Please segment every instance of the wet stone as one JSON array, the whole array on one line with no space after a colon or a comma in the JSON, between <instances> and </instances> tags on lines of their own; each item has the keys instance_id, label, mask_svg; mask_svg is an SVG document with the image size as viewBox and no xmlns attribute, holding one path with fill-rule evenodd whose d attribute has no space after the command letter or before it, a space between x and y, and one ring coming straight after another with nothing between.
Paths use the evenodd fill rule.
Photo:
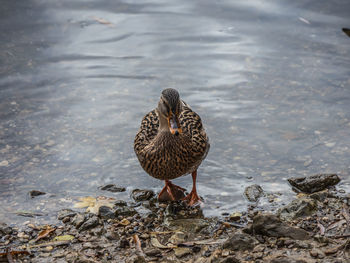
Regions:
<instances>
[{"instance_id":1,"label":"wet stone","mask_svg":"<svg viewBox=\"0 0 350 263\"><path fill-rule=\"evenodd\" d=\"M241 233L235 233L223 244L223 248L226 249L242 251L247 250L252 250L255 246L258 243L256 239L247 234Z\"/></svg>"},{"instance_id":2,"label":"wet stone","mask_svg":"<svg viewBox=\"0 0 350 263\"><path fill-rule=\"evenodd\" d=\"M78 213L70 209L64 209L59 211L57 216L58 220L61 220L67 217L73 217Z\"/></svg>"},{"instance_id":3,"label":"wet stone","mask_svg":"<svg viewBox=\"0 0 350 263\"><path fill-rule=\"evenodd\" d=\"M136 214L137 214L137 212L134 208L126 206L123 206L116 208L115 212L115 216L132 216Z\"/></svg>"},{"instance_id":4,"label":"wet stone","mask_svg":"<svg viewBox=\"0 0 350 263\"><path fill-rule=\"evenodd\" d=\"M139 255L136 255L132 256L128 261L127 259L127 263L145 263L147 262L145 258L144 257L144 256Z\"/></svg>"},{"instance_id":5,"label":"wet stone","mask_svg":"<svg viewBox=\"0 0 350 263\"><path fill-rule=\"evenodd\" d=\"M255 184L250 186L249 186L245 188L244 193L245 197L251 202L257 202L264 194L264 192L260 185Z\"/></svg>"},{"instance_id":6,"label":"wet stone","mask_svg":"<svg viewBox=\"0 0 350 263\"><path fill-rule=\"evenodd\" d=\"M176 248L174 249L175 255L177 258L181 258L186 256L192 254L192 252L190 248L182 247L178 247L180 248Z\"/></svg>"},{"instance_id":7,"label":"wet stone","mask_svg":"<svg viewBox=\"0 0 350 263\"><path fill-rule=\"evenodd\" d=\"M117 200L114 204L114 206L120 207L125 206L127 206L127 202L126 202L122 200Z\"/></svg>"},{"instance_id":8,"label":"wet stone","mask_svg":"<svg viewBox=\"0 0 350 263\"><path fill-rule=\"evenodd\" d=\"M80 231L83 231L94 227L98 225L99 223L99 219L96 215L92 214L88 214L87 217L88 217L86 221L82 223L82 224L79 228Z\"/></svg>"},{"instance_id":9,"label":"wet stone","mask_svg":"<svg viewBox=\"0 0 350 263\"><path fill-rule=\"evenodd\" d=\"M102 206L100 207L99 208L98 214L101 218L106 219L112 219L116 218L115 211L109 207L105 206Z\"/></svg>"},{"instance_id":10,"label":"wet stone","mask_svg":"<svg viewBox=\"0 0 350 263\"><path fill-rule=\"evenodd\" d=\"M312 193L316 192L321 191L331 186L333 186L339 183L340 182L340 178L335 174L316 174L318 175L314 175L307 177L292 178L288 179L288 182L295 188L300 191L307 193Z\"/></svg>"},{"instance_id":11,"label":"wet stone","mask_svg":"<svg viewBox=\"0 0 350 263\"><path fill-rule=\"evenodd\" d=\"M32 190L29 192L29 196L32 198L42 195L44 195L47 193L40 191L36 190Z\"/></svg>"},{"instance_id":12,"label":"wet stone","mask_svg":"<svg viewBox=\"0 0 350 263\"><path fill-rule=\"evenodd\" d=\"M148 190L134 189L131 195L133 199L137 202L139 202L149 200L153 197L155 196L155 194L152 190Z\"/></svg>"},{"instance_id":13,"label":"wet stone","mask_svg":"<svg viewBox=\"0 0 350 263\"><path fill-rule=\"evenodd\" d=\"M72 221L72 225L76 227L77 228L79 228L85 221L85 216L82 214L77 214L73 217Z\"/></svg>"},{"instance_id":14,"label":"wet stone","mask_svg":"<svg viewBox=\"0 0 350 263\"><path fill-rule=\"evenodd\" d=\"M170 228L171 229L178 230L183 232L187 232L196 233L209 226L209 224L206 220L202 219L199 219L192 218L188 219L183 219L169 220L165 220L164 224Z\"/></svg>"},{"instance_id":15,"label":"wet stone","mask_svg":"<svg viewBox=\"0 0 350 263\"><path fill-rule=\"evenodd\" d=\"M150 257L162 257L162 254L160 250L158 249L152 249L145 251L145 254Z\"/></svg>"},{"instance_id":16,"label":"wet stone","mask_svg":"<svg viewBox=\"0 0 350 263\"><path fill-rule=\"evenodd\" d=\"M0 222L0 236L3 236L8 235L12 233L12 228L10 227L6 224L2 222Z\"/></svg>"},{"instance_id":17,"label":"wet stone","mask_svg":"<svg viewBox=\"0 0 350 263\"><path fill-rule=\"evenodd\" d=\"M235 257L234 256L231 256L227 257L221 260L220 263L240 263L241 261Z\"/></svg>"},{"instance_id":18,"label":"wet stone","mask_svg":"<svg viewBox=\"0 0 350 263\"><path fill-rule=\"evenodd\" d=\"M270 214L258 214L253 218L253 222L252 229L254 233L272 237L289 237L293 239L302 240L311 239L310 235L305 230L295 227L290 226L286 223L281 221L277 216Z\"/></svg>"},{"instance_id":19,"label":"wet stone","mask_svg":"<svg viewBox=\"0 0 350 263\"><path fill-rule=\"evenodd\" d=\"M104 186L100 186L99 189L102 190L112 192L125 192L126 190L126 188L124 187L119 187L113 184L108 184Z\"/></svg>"},{"instance_id":20,"label":"wet stone","mask_svg":"<svg viewBox=\"0 0 350 263\"><path fill-rule=\"evenodd\" d=\"M317 203L314 199L308 198L299 198L294 200L289 204L279 209L278 212L279 217L283 220L292 220L300 217L309 216L313 214L317 209Z\"/></svg>"},{"instance_id":21,"label":"wet stone","mask_svg":"<svg viewBox=\"0 0 350 263\"><path fill-rule=\"evenodd\" d=\"M301 259L294 259L296 258L281 256L283 257L277 257L272 259L269 263L307 263L307 262Z\"/></svg>"}]
</instances>

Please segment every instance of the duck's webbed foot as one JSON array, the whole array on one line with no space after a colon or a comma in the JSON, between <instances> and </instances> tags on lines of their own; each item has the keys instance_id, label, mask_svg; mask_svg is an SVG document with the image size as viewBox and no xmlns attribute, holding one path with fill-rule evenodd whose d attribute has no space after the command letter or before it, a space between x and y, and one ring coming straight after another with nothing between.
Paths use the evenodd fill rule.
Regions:
<instances>
[{"instance_id":1,"label":"duck's webbed foot","mask_svg":"<svg viewBox=\"0 0 350 263\"><path fill-rule=\"evenodd\" d=\"M187 190L183 188L172 183L168 180L165 180L165 185L164 187L158 195L158 200L162 202L169 201L173 201L182 200L185 196L184 192Z\"/></svg>"}]
</instances>

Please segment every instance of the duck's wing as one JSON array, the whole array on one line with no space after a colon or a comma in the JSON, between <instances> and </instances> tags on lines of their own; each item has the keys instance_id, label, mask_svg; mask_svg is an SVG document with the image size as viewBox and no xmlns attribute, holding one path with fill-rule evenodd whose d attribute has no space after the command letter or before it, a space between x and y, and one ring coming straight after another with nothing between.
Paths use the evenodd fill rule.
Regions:
<instances>
[{"instance_id":1,"label":"duck's wing","mask_svg":"<svg viewBox=\"0 0 350 263\"><path fill-rule=\"evenodd\" d=\"M141 125L139 130L135 137L134 144L134 149L136 154L140 153L146 146L150 144L157 134L158 133L159 121L158 114L157 116L156 110L152 110L152 111L145 115L141 122Z\"/></svg>"}]
</instances>

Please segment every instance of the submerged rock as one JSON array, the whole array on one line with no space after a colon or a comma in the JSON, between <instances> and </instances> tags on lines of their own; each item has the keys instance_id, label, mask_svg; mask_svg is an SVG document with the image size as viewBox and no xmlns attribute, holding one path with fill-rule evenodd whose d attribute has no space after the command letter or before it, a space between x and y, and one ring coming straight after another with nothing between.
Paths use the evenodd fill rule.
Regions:
<instances>
[{"instance_id":1,"label":"submerged rock","mask_svg":"<svg viewBox=\"0 0 350 263\"><path fill-rule=\"evenodd\" d=\"M251 202L257 202L261 196L262 197L264 194L264 192L260 185L255 184L253 185L251 185L245 188L244 193L245 197Z\"/></svg>"},{"instance_id":2,"label":"submerged rock","mask_svg":"<svg viewBox=\"0 0 350 263\"><path fill-rule=\"evenodd\" d=\"M6 235L11 234L12 232L12 228L7 225L7 224L0 222L0 237Z\"/></svg>"},{"instance_id":3,"label":"submerged rock","mask_svg":"<svg viewBox=\"0 0 350 263\"><path fill-rule=\"evenodd\" d=\"M119 187L113 184L108 184L104 186L100 186L99 189L101 190L113 192L122 192L126 191L126 188L124 187Z\"/></svg>"},{"instance_id":4,"label":"submerged rock","mask_svg":"<svg viewBox=\"0 0 350 263\"><path fill-rule=\"evenodd\" d=\"M149 200L153 197L154 197L155 193L151 190L146 190L137 189L133 190L131 195L133 199L137 202L139 202Z\"/></svg>"},{"instance_id":5,"label":"submerged rock","mask_svg":"<svg viewBox=\"0 0 350 263\"><path fill-rule=\"evenodd\" d=\"M308 177L292 178L288 179L288 182L295 188L303 192L308 193L312 193L324 190L328 187L333 186L339 183L340 182L340 178L335 174L316 174L318 175L313 175Z\"/></svg>"},{"instance_id":6,"label":"submerged rock","mask_svg":"<svg viewBox=\"0 0 350 263\"><path fill-rule=\"evenodd\" d=\"M37 196L44 195L47 193L41 191L35 190L31 190L29 193L30 197L33 198Z\"/></svg>"},{"instance_id":7,"label":"submerged rock","mask_svg":"<svg viewBox=\"0 0 350 263\"><path fill-rule=\"evenodd\" d=\"M289 237L293 239L302 240L311 239L310 235L305 230L295 227L293 227L282 221L276 216L272 214L258 214L253 218L253 222L252 227L253 233L264 235L272 237Z\"/></svg>"},{"instance_id":8,"label":"submerged rock","mask_svg":"<svg viewBox=\"0 0 350 263\"><path fill-rule=\"evenodd\" d=\"M301 217L312 215L317 209L317 201L314 201L316 200L309 198L305 197L303 198L299 198L294 200L289 204L279 209L277 213L280 218L284 220L292 220Z\"/></svg>"},{"instance_id":9,"label":"submerged rock","mask_svg":"<svg viewBox=\"0 0 350 263\"><path fill-rule=\"evenodd\" d=\"M258 243L256 239L251 236L247 234L241 233L235 233L223 244L223 248L226 249L242 251L248 250L252 250L255 246Z\"/></svg>"}]
</instances>

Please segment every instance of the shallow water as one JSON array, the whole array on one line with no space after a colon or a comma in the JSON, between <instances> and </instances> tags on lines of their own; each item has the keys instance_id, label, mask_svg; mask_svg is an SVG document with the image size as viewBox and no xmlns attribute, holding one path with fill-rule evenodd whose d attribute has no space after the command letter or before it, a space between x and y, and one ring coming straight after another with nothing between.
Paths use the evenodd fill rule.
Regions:
<instances>
[{"instance_id":1,"label":"shallow water","mask_svg":"<svg viewBox=\"0 0 350 263\"><path fill-rule=\"evenodd\" d=\"M201 116L211 141L210 152L198 171L198 190L205 200L205 214L213 215L245 209L247 202L243 196L244 187L257 182L267 191L282 192L281 204L294 194L286 182L287 177L333 172L339 174L343 179L339 187L349 190L350 128L350 39L340 29L350 26L349 1L306 1L302 4L289 1L274 3L256 0L246 1L145 1L13 1L7 0L0 7L0 194L0 221L16 223L29 219L15 215L19 210L33 211L45 214L42 220L53 220L57 210L71 206L81 196L108 195L130 201L129 192L135 188L146 188L159 191L163 183L147 175L141 168L133 151L133 141L142 117L156 106L162 89L170 87L178 89L182 97ZM98 190L98 186L109 183L127 187L126 193L114 194ZM192 181L189 175L176 180L177 184L190 189ZM47 195L31 199L27 193L34 189L44 191Z\"/></svg>"}]
</instances>

